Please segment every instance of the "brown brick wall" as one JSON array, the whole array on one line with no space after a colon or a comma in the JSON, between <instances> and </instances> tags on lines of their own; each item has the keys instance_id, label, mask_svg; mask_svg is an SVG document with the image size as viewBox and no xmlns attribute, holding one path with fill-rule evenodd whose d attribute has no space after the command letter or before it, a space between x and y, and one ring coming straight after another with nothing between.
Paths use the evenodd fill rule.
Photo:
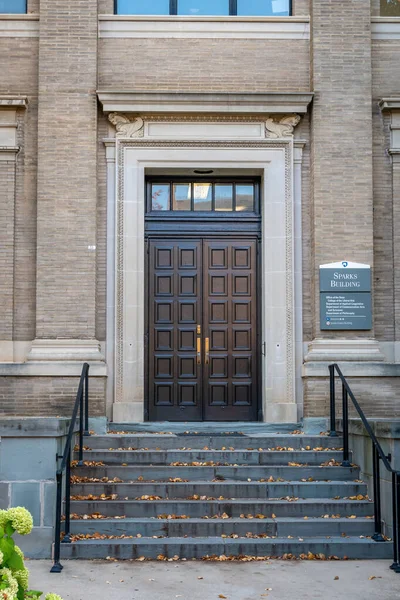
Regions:
<instances>
[{"instance_id":1,"label":"brown brick wall","mask_svg":"<svg viewBox=\"0 0 400 600\"><path fill-rule=\"evenodd\" d=\"M188 39L101 39L99 43L99 88L148 91L235 92L309 91L309 42L301 40Z\"/></svg>"},{"instance_id":2,"label":"brown brick wall","mask_svg":"<svg viewBox=\"0 0 400 600\"><path fill-rule=\"evenodd\" d=\"M13 377L0 377L0 416L8 415L35 416L71 416L79 382L79 378L69 377ZM106 378L91 377L90 381L89 394L90 416L103 416L105 412L105 394Z\"/></svg>"},{"instance_id":3,"label":"brown brick wall","mask_svg":"<svg viewBox=\"0 0 400 600\"><path fill-rule=\"evenodd\" d=\"M40 11L40 0L28 0L27 5L27 12L30 13L39 13Z\"/></svg>"},{"instance_id":4,"label":"brown brick wall","mask_svg":"<svg viewBox=\"0 0 400 600\"><path fill-rule=\"evenodd\" d=\"M375 40L372 45L372 82L373 134L373 170L374 192L374 248L375 310L376 334L379 339L386 340L394 340L394 309L392 300L394 293L399 297L400 293L400 283L394 287L393 259L399 265L400 256L393 256L393 234L399 236L397 227L393 228L392 181L392 168L391 159L387 152L390 145L390 118L388 114L383 115L378 106L378 101L383 97L400 97L400 40ZM398 332L396 339L400 339Z\"/></svg>"},{"instance_id":5,"label":"brown brick wall","mask_svg":"<svg viewBox=\"0 0 400 600\"><path fill-rule=\"evenodd\" d=\"M13 315L14 311L13 307L14 293L14 219L15 197L15 161L11 159L9 160L0 160L0 179L1 183L0 190L0 270L1 274L0 283L0 304L1 308L0 329L0 340L13 340Z\"/></svg>"},{"instance_id":6,"label":"brown brick wall","mask_svg":"<svg viewBox=\"0 0 400 600\"><path fill-rule=\"evenodd\" d=\"M103 113L99 112L98 119L98 167L97 171L98 177L97 188L98 192L97 197L97 260L96 269L97 273L96 280L96 339L103 342L106 338L106 281L107 273L106 269L107 253L107 179L106 177L107 171L105 145L103 141L108 135L108 121Z\"/></svg>"},{"instance_id":7,"label":"brown brick wall","mask_svg":"<svg viewBox=\"0 0 400 600\"><path fill-rule=\"evenodd\" d=\"M370 27L370 0L333 0L329 1L313 0L312 32L313 88L316 92L312 113L312 163L314 210L313 218L314 226L313 251L315 272L315 336L327 335L319 332L318 299L318 265L347 258L357 262L373 264L372 159L371 70ZM348 336L355 337L352 331Z\"/></svg>"},{"instance_id":8,"label":"brown brick wall","mask_svg":"<svg viewBox=\"0 0 400 600\"><path fill-rule=\"evenodd\" d=\"M378 417L383 418L400 418L400 378L396 377L369 378L353 377L349 377L348 382L358 402L368 418ZM308 378L304 380L304 389L305 393L304 404L304 417L329 416L329 382L328 378ZM336 407L338 416L341 414L341 389L337 383ZM351 407L350 416L356 416L355 410Z\"/></svg>"},{"instance_id":9,"label":"brown brick wall","mask_svg":"<svg viewBox=\"0 0 400 600\"><path fill-rule=\"evenodd\" d=\"M17 142L20 147L16 165L15 224L15 249L14 258L15 262L14 321L14 340L29 340L35 337L36 269L36 184L37 162L37 99L38 77L38 40L34 38L0 38L0 54L5 76L0 77L0 94L28 95L28 109L18 111L18 119Z\"/></svg>"},{"instance_id":10,"label":"brown brick wall","mask_svg":"<svg viewBox=\"0 0 400 600\"><path fill-rule=\"evenodd\" d=\"M96 74L97 68L97 0L87 0L79 3L79 19L74 0L41 0L40 14L39 130L37 280L37 338L94 338L95 332L96 253L87 248L96 244L97 162L96 134L97 130Z\"/></svg>"}]
</instances>

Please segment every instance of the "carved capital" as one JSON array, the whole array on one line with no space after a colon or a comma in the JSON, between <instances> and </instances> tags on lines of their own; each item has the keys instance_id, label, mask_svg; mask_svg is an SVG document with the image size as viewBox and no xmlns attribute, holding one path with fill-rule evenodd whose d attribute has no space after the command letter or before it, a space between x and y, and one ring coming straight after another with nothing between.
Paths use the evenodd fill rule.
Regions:
<instances>
[{"instance_id":1,"label":"carved capital","mask_svg":"<svg viewBox=\"0 0 400 600\"><path fill-rule=\"evenodd\" d=\"M274 116L269 116L265 123L266 138L275 139L283 138L292 136L295 128L300 121L301 117L297 114L292 114L282 118Z\"/></svg>"},{"instance_id":2,"label":"carved capital","mask_svg":"<svg viewBox=\"0 0 400 600\"><path fill-rule=\"evenodd\" d=\"M132 121L125 115L119 113L113 112L108 115L109 121L115 126L116 130L116 136L119 138L138 138L143 137L144 133L144 120L140 117L135 117Z\"/></svg>"}]
</instances>

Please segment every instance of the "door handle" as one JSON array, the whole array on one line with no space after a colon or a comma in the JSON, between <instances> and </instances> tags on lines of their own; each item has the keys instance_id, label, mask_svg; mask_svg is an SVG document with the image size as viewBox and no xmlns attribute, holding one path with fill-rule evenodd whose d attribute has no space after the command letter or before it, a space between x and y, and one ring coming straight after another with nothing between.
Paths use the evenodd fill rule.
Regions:
<instances>
[{"instance_id":1,"label":"door handle","mask_svg":"<svg viewBox=\"0 0 400 600\"><path fill-rule=\"evenodd\" d=\"M197 365L200 365L201 363L201 327L199 324L197 327L196 352L197 356Z\"/></svg>"},{"instance_id":2,"label":"door handle","mask_svg":"<svg viewBox=\"0 0 400 600\"><path fill-rule=\"evenodd\" d=\"M209 358L210 346L209 341L209 337L205 338L205 364L208 365L210 361Z\"/></svg>"}]
</instances>

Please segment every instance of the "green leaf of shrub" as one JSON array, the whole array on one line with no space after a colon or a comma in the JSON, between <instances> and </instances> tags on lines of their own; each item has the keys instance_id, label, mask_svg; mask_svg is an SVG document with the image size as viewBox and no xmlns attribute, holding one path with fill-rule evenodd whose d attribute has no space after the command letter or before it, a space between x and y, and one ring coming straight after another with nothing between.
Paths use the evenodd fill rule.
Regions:
<instances>
[{"instance_id":1,"label":"green leaf of shrub","mask_svg":"<svg viewBox=\"0 0 400 600\"><path fill-rule=\"evenodd\" d=\"M13 571L23 570L24 568L24 563L21 557L14 550L12 554L9 557L7 561L9 568Z\"/></svg>"},{"instance_id":2,"label":"green leaf of shrub","mask_svg":"<svg viewBox=\"0 0 400 600\"><path fill-rule=\"evenodd\" d=\"M5 530L6 534L11 537L15 532L15 530L12 525L10 520L6 523Z\"/></svg>"}]
</instances>

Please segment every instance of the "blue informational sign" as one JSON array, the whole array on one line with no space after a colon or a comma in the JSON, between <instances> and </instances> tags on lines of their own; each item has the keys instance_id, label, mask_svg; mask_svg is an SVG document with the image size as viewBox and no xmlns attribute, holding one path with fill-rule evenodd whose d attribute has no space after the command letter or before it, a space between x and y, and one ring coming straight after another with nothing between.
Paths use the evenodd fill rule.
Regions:
<instances>
[{"instance_id":1,"label":"blue informational sign","mask_svg":"<svg viewBox=\"0 0 400 600\"><path fill-rule=\"evenodd\" d=\"M371 274L370 266L347 261L337 262L320 266L320 330L370 330L372 326Z\"/></svg>"}]
</instances>

